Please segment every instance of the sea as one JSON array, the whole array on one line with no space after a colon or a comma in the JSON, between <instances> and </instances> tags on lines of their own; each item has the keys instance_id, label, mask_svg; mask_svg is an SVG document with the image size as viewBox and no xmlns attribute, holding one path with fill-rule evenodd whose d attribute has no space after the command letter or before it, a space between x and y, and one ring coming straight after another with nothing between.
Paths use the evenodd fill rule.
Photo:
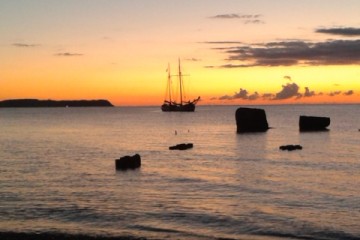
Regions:
<instances>
[{"instance_id":1,"label":"sea","mask_svg":"<svg viewBox=\"0 0 360 240\"><path fill-rule=\"evenodd\" d=\"M121 237L126 236L148 239L229 239L323 239L360 239L360 104L347 105L280 105L250 106L265 109L270 128L266 133L236 133L235 111L239 106L197 106L196 112L162 112L159 107L70 108L0 108L0 232L28 233L37 234L46 233L81 234L85 236ZM331 123L328 131L314 132L299 132L299 115L331 117ZM115 159L139 153L142 162L141 169L120 171L115 170ZM193 143L194 148L183 151L169 150L169 146L180 143ZM304 149L292 151L281 151L278 146L298 143Z\"/></svg>"}]
</instances>

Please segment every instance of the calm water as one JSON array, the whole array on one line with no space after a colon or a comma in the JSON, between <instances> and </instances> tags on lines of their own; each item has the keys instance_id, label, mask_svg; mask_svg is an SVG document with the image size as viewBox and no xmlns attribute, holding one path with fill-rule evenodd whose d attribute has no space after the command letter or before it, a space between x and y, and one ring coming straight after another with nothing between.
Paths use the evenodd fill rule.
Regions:
<instances>
[{"instance_id":1,"label":"calm water","mask_svg":"<svg viewBox=\"0 0 360 240\"><path fill-rule=\"evenodd\" d=\"M249 134L236 134L235 113L237 106L198 106L195 113L162 113L158 107L132 108L68 108L30 109L0 109L0 231L31 232L59 232L119 236L128 235L159 239L214 239L218 238L241 239L360 239L360 122L360 105L301 105L297 106L264 106L271 129L267 133ZM298 115L331 116L330 132L298 133ZM142 157L142 166L140 170L121 172L115 172L114 158L139 153ZM169 151L168 146L183 142L194 142L194 148L186 151ZM278 147L284 144L301 144L304 150L288 152L279 151Z\"/></svg>"}]
</instances>

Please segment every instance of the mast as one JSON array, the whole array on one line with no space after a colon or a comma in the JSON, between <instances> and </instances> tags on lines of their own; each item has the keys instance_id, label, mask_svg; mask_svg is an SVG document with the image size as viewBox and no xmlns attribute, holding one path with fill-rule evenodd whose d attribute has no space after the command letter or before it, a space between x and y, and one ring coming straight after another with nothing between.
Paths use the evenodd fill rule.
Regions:
<instances>
[{"instance_id":1,"label":"mast","mask_svg":"<svg viewBox=\"0 0 360 240\"><path fill-rule=\"evenodd\" d=\"M179 68L178 70L179 72L178 71L179 75L180 91L180 104L181 106L183 102L182 89L183 91L182 87L183 88L182 84L183 86L182 80L182 76L180 62L180 57L178 60L179 65L178 63L179 67L178 65Z\"/></svg>"},{"instance_id":2,"label":"mast","mask_svg":"<svg viewBox=\"0 0 360 240\"><path fill-rule=\"evenodd\" d=\"M170 105L172 101L171 92L172 87L171 84L172 86L171 81L170 66L169 62L168 65L168 70L167 68L168 76L168 88L169 94L168 92L169 96L169 99Z\"/></svg>"}]
</instances>

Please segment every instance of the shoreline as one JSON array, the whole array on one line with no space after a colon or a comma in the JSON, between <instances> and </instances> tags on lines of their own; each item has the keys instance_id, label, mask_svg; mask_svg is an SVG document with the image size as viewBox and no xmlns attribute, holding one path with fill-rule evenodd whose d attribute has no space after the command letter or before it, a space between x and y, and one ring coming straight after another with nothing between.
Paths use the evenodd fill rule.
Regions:
<instances>
[{"instance_id":1,"label":"shoreline","mask_svg":"<svg viewBox=\"0 0 360 240\"><path fill-rule=\"evenodd\" d=\"M25 99L8 99L10 100L6 100L0 101L0 108L33 108L56 107L113 107L113 104L111 103L107 100L102 99L94 100L53 100Z\"/></svg>"},{"instance_id":2,"label":"shoreline","mask_svg":"<svg viewBox=\"0 0 360 240\"><path fill-rule=\"evenodd\" d=\"M144 237L124 236L110 236L96 235L74 234L63 233L53 232L45 232L41 233L31 232L20 232L2 231L4 232L0 232L0 239L3 240L20 240L18 239L25 240L146 240L148 239Z\"/></svg>"}]
</instances>

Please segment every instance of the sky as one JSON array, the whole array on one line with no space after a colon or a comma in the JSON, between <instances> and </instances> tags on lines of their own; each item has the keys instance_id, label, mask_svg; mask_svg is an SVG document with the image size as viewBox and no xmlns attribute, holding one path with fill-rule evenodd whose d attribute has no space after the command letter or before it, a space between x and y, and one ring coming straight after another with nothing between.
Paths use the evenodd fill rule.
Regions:
<instances>
[{"instance_id":1,"label":"sky","mask_svg":"<svg viewBox=\"0 0 360 240\"><path fill-rule=\"evenodd\" d=\"M168 64L173 75L177 74L178 59L181 60L186 96L189 100L201 96L201 104L248 104L345 103L360 103L360 0L304 0L300 1L288 0L134 0L0 0L0 100L26 98L49 99L107 99L117 106L161 105L165 96ZM176 87L176 76L171 78Z\"/></svg>"}]
</instances>

